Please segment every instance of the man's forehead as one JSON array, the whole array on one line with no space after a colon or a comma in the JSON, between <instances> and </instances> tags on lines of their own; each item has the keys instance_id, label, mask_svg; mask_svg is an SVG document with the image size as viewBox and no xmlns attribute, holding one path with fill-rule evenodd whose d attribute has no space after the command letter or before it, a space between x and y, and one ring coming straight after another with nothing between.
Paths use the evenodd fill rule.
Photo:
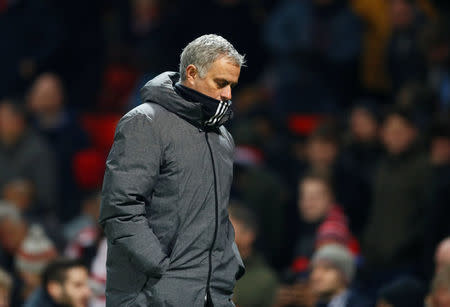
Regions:
<instances>
[{"instance_id":1,"label":"man's forehead","mask_svg":"<svg viewBox=\"0 0 450 307\"><path fill-rule=\"evenodd\" d=\"M81 267L74 267L68 270L67 269L66 277L66 281L75 281L81 279L82 279L88 275L88 272L86 268L79 266Z\"/></svg>"},{"instance_id":2,"label":"man's forehead","mask_svg":"<svg viewBox=\"0 0 450 307\"><path fill-rule=\"evenodd\" d=\"M215 61L210 67L208 74L211 78L218 79L222 79L227 81L231 83L237 83L239 78L240 72L240 67L227 58L222 57Z\"/></svg>"}]
</instances>

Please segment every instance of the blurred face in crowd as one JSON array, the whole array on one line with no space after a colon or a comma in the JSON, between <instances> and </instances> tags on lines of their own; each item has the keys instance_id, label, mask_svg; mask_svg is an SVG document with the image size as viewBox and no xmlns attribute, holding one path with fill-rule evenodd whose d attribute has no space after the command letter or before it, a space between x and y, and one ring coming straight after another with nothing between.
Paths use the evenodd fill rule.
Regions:
<instances>
[{"instance_id":1,"label":"blurred face in crowd","mask_svg":"<svg viewBox=\"0 0 450 307\"><path fill-rule=\"evenodd\" d=\"M383 128L382 136L383 142L387 150L390 154L397 155L402 153L408 150L410 146L414 143L416 136L416 129L405 119L400 116L396 115L390 115L385 121Z\"/></svg>"},{"instance_id":2,"label":"blurred face in crowd","mask_svg":"<svg viewBox=\"0 0 450 307\"><path fill-rule=\"evenodd\" d=\"M220 57L210 65L209 69L204 77L201 77L197 68L193 65L189 65L186 70L186 79L183 83L184 85L212 98L223 101L230 100L232 97L232 88L237 84L240 73L240 67L232 62L226 57Z\"/></svg>"},{"instance_id":3,"label":"blurred face in crowd","mask_svg":"<svg viewBox=\"0 0 450 307\"><path fill-rule=\"evenodd\" d=\"M24 289L23 287L22 293L25 297L29 297L34 291L36 289L40 286L41 282L40 274L36 273L26 272L20 271L18 272L20 276L20 277L24 284Z\"/></svg>"},{"instance_id":4,"label":"blurred face in crowd","mask_svg":"<svg viewBox=\"0 0 450 307\"><path fill-rule=\"evenodd\" d=\"M90 289L88 285L88 271L83 267L75 267L66 271L66 278L63 284L59 284L58 282L54 281L49 282L48 287L48 291L51 296L55 302L65 305L73 307L87 307L89 299L92 294Z\"/></svg>"},{"instance_id":5,"label":"blurred face in crowd","mask_svg":"<svg viewBox=\"0 0 450 307\"><path fill-rule=\"evenodd\" d=\"M433 163L438 165L448 163L450 162L450 139L445 137L437 137L432 140L431 147L431 159Z\"/></svg>"},{"instance_id":6,"label":"blurred face in crowd","mask_svg":"<svg viewBox=\"0 0 450 307\"><path fill-rule=\"evenodd\" d=\"M327 169L332 166L336 158L338 153L338 149L336 144L332 141L320 138L314 138L309 140L307 144L306 151L307 158L309 162L314 168L319 169Z\"/></svg>"},{"instance_id":7,"label":"blurred face in crowd","mask_svg":"<svg viewBox=\"0 0 450 307\"><path fill-rule=\"evenodd\" d=\"M15 205L22 212L27 210L30 206L33 200L34 189L32 183L26 180L17 180L8 183L4 186L2 195L4 200L10 203Z\"/></svg>"},{"instance_id":8,"label":"blurred face in crowd","mask_svg":"<svg viewBox=\"0 0 450 307\"><path fill-rule=\"evenodd\" d=\"M311 223L318 221L326 215L331 207L333 200L329 188L326 183L321 180L311 178L307 178L300 183L300 200L299 207L301 215L304 221Z\"/></svg>"},{"instance_id":9,"label":"blurred face in crowd","mask_svg":"<svg viewBox=\"0 0 450 307\"><path fill-rule=\"evenodd\" d=\"M373 116L369 112L362 108L355 108L352 112L350 121L351 131L354 137L359 141L366 142L370 142L376 139L378 134L378 126L377 122Z\"/></svg>"},{"instance_id":10,"label":"blurred face in crowd","mask_svg":"<svg viewBox=\"0 0 450 307\"><path fill-rule=\"evenodd\" d=\"M433 65L444 65L448 64L450 56L450 44L445 42L443 42L429 47L427 51L427 55L428 59L432 66Z\"/></svg>"},{"instance_id":11,"label":"blurred face in crowd","mask_svg":"<svg viewBox=\"0 0 450 307\"><path fill-rule=\"evenodd\" d=\"M253 244L256 238L255 232L249 227L242 222L234 218L230 214L230 220L234 228L235 232L235 240L242 258L245 259L251 256Z\"/></svg>"},{"instance_id":12,"label":"blurred face in crowd","mask_svg":"<svg viewBox=\"0 0 450 307\"><path fill-rule=\"evenodd\" d=\"M390 0L390 12L391 20L393 28L398 29L403 29L409 27L413 23L415 14L414 10L415 8L412 0Z\"/></svg>"},{"instance_id":13,"label":"blurred face in crowd","mask_svg":"<svg viewBox=\"0 0 450 307\"><path fill-rule=\"evenodd\" d=\"M393 305L389 303L382 299L378 301L376 305L376 307L394 307Z\"/></svg>"},{"instance_id":14,"label":"blurred face in crowd","mask_svg":"<svg viewBox=\"0 0 450 307\"><path fill-rule=\"evenodd\" d=\"M29 94L28 101L28 106L34 114L38 116L42 116L50 114L54 114L60 111L63 103L63 92L62 85L60 80L57 76L50 74L44 74L37 79L33 85Z\"/></svg>"},{"instance_id":15,"label":"blurred face in crowd","mask_svg":"<svg viewBox=\"0 0 450 307\"><path fill-rule=\"evenodd\" d=\"M324 261L320 261L314 265L310 277L310 285L313 292L317 295L322 298L331 298L337 295L346 289L346 283L340 271L330 264Z\"/></svg>"},{"instance_id":16,"label":"blurred face in crowd","mask_svg":"<svg viewBox=\"0 0 450 307\"><path fill-rule=\"evenodd\" d=\"M91 217L95 220L97 220L99 216L100 208L101 197L100 194L90 197L84 200L82 206L83 210L83 214L84 214Z\"/></svg>"},{"instance_id":17,"label":"blurred face in crowd","mask_svg":"<svg viewBox=\"0 0 450 307\"><path fill-rule=\"evenodd\" d=\"M9 307L10 295L10 288L5 287L1 286L0 287L0 307Z\"/></svg>"},{"instance_id":18,"label":"blurred face in crowd","mask_svg":"<svg viewBox=\"0 0 450 307\"><path fill-rule=\"evenodd\" d=\"M435 258L435 262L436 268L435 266L436 273L437 273L447 266L450 266L450 238L447 238L440 243L436 251Z\"/></svg>"},{"instance_id":19,"label":"blurred face in crowd","mask_svg":"<svg viewBox=\"0 0 450 307\"><path fill-rule=\"evenodd\" d=\"M450 307L450 290L446 287L441 287L434 291L434 292L432 296L432 306L435 307Z\"/></svg>"},{"instance_id":20,"label":"blurred face in crowd","mask_svg":"<svg viewBox=\"0 0 450 307\"><path fill-rule=\"evenodd\" d=\"M149 24L154 21L158 14L159 8L158 9L159 1L155 0L131 0L132 8L132 13L133 19L137 24L144 25Z\"/></svg>"},{"instance_id":21,"label":"blurred face in crowd","mask_svg":"<svg viewBox=\"0 0 450 307\"><path fill-rule=\"evenodd\" d=\"M0 102L0 142L7 146L15 144L21 136L25 128L25 120L23 116L14 110L14 108L10 102Z\"/></svg>"},{"instance_id":22,"label":"blurred face in crowd","mask_svg":"<svg viewBox=\"0 0 450 307\"><path fill-rule=\"evenodd\" d=\"M2 218L0 221L0 245L5 251L11 255L15 254L21 245L26 236L28 228L26 224L23 220L16 220L8 218Z\"/></svg>"}]
</instances>

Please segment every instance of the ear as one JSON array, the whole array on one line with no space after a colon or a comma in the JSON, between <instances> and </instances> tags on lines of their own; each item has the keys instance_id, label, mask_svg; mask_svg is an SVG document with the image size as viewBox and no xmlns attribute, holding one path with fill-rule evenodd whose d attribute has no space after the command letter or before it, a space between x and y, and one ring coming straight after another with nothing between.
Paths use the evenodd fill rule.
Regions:
<instances>
[{"instance_id":1,"label":"ear","mask_svg":"<svg viewBox=\"0 0 450 307\"><path fill-rule=\"evenodd\" d=\"M186 69L186 81L189 85L193 85L198 77L198 69L192 64L190 64Z\"/></svg>"},{"instance_id":2,"label":"ear","mask_svg":"<svg viewBox=\"0 0 450 307\"><path fill-rule=\"evenodd\" d=\"M62 287L59 283L52 281L48 283L47 287L47 291L50 296L56 301L58 301L62 294Z\"/></svg>"}]
</instances>

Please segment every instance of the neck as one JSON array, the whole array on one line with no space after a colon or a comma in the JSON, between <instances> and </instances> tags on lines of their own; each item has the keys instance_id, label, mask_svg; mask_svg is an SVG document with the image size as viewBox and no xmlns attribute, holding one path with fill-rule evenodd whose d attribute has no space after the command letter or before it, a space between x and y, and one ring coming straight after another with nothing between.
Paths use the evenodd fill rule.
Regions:
<instances>
[{"instance_id":1,"label":"neck","mask_svg":"<svg viewBox=\"0 0 450 307\"><path fill-rule=\"evenodd\" d=\"M344 293L347 289L345 286L341 286L340 288L336 289L336 290L333 295L333 298L338 296Z\"/></svg>"},{"instance_id":2,"label":"neck","mask_svg":"<svg viewBox=\"0 0 450 307\"><path fill-rule=\"evenodd\" d=\"M337 297L342 294L347 290L347 288L343 286L340 287L329 291L330 292L324 293L320 296L322 301L330 302Z\"/></svg>"},{"instance_id":3,"label":"neck","mask_svg":"<svg viewBox=\"0 0 450 307\"><path fill-rule=\"evenodd\" d=\"M60 108L59 110L55 110L52 112L42 113L38 118L39 123L43 126L47 128L51 128L59 125L63 119L64 113Z\"/></svg>"}]
</instances>

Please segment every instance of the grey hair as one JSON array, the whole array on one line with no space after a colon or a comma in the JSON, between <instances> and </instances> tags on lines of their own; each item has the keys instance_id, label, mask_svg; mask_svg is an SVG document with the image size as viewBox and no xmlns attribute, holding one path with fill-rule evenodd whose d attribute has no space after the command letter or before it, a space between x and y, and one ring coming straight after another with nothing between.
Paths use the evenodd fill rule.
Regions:
<instances>
[{"instance_id":1,"label":"grey hair","mask_svg":"<svg viewBox=\"0 0 450 307\"><path fill-rule=\"evenodd\" d=\"M230 60L239 67L245 66L245 56L238 53L231 43L221 36L213 34L207 34L209 35L204 35L197 38L188 44L183 50L180 57L180 63L179 67L180 77L181 82L186 80L186 70L189 65L194 65L198 70L200 77L203 78L206 74L211 64L221 57L225 57Z\"/></svg>"}]
</instances>

